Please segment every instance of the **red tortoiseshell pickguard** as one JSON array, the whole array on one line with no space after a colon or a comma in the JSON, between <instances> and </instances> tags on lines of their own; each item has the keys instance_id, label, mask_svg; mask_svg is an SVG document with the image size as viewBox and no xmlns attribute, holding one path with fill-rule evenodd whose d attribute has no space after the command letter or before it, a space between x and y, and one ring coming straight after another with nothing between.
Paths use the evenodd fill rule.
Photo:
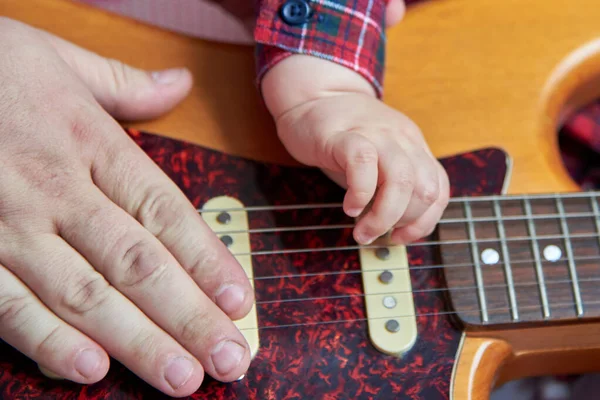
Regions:
<instances>
[{"instance_id":1,"label":"red tortoiseshell pickguard","mask_svg":"<svg viewBox=\"0 0 600 400\"><path fill-rule=\"evenodd\" d=\"M452 372L461 334L448 315L430 315L448 310L443 291L421 291L414 294L418 317L418 340L410 352L402 359L384 355L371 345L367 335L362 290L357 251L330 251L253 256L255 277L279 277L255 280L257 301L270 301L257 306L259 325L268 328L260 331L261 347L244 380L224 385L208 378L192 399L411 399L435 400L448 398ZM197 208L214 196L227 195L240 199L245 206L321 203L340 203L344 192L318 171L306 168L292 168L253 162L174 140L130 130L130 135L165 172L177 183ZM0 397L8 399L113 399L164 398L161 394L114 361L106 378L97 384L84 386L69 382L49 380L39 373L37 365L0 340ZM450 176L453 196L496 194L501 192L507 170L507 155L499 149L485 149L442 160ZM325 246L354 246L350 229L252 234L252 251L297 248L316 249ZM300 211L254 212L249 214L251 228L353 223L338 207ZM444 288L440 269L413 269L419 266L439 264L436 249L429 246L410 246L409 252L413 290ZM360 321L281 328L277 325L356 319ZM335 299L292 302L270 302L276 300L321 297L326 296L346 296ZM342 271L349 273L328 274Z\"/></svg>"}]
</instances>

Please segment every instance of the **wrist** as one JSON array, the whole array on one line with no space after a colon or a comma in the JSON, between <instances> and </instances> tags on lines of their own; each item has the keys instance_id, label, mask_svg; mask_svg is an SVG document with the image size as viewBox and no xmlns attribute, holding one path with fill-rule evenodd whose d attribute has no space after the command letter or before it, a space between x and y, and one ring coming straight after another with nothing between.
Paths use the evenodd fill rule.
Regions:
<instances>
[{"instance_id":1,"label":"wrist","mask_svg":"<svg viewBox=\"0 0 600 400\"><path fill-rule=\"evenodd\" d=\"M346 67L330 61L311 56L297 54L290 56L276 64L263 78L261 82L261 89L266 106L275 120L288 111L299 106L321 98L342 95L352 93L362 94L375 97L376 91L366 78L358 73Z\"/></svg>"}]
</instances>

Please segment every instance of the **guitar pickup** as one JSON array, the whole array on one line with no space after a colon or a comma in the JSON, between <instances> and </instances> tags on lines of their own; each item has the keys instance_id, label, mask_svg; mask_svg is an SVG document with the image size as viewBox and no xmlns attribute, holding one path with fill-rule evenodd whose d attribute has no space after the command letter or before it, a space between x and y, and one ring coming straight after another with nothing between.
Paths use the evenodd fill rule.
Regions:
<instances>
[{"instance_id":1,"label":"guitar pickup","mask_svg":"<svg viewBox=\"0 0 600 400\"><path fill-rule=\"evenodd\" d=\"M249 279L254 290L254 281L250 240L248 217L243 204L236 199L225 196L221 196L210 199L202 208L201 214L206 223L235 256L235 257L245 272ZM254 303L250 311L246 316L239 320L233 321L245 338L250 348L252 359L257 354L259 347L259 335L256 303ZM222 211L213 212L217 209ZM206 212L203 210L211 210Z\"/></svg>"},{"instance_id":2,"label":"guitar pickup","mask_svg":"<svg viewBox=\"0 0 600 400\"><path fill-rule=\"evenodd\" d=\"M367 247L361 247L359 251L360 263L363 283L364 297L366 315L370 339L373 346L383 353L400 357L411 349L417 338L417 329L416 318L406 246L386 246L386 237L381 237Z\"/></svg>"}]
</instances>

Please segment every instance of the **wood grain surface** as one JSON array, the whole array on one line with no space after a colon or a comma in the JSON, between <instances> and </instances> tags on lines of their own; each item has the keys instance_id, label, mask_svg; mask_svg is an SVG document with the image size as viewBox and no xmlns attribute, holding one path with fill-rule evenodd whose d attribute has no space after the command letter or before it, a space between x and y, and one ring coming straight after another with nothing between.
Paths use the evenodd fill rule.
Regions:
<instances>
[{"instance_id":1,"label":"wood grain surface","mask_svg":"<svg viewBox=\"0 0 600 400\"><path fill-rule=\"evenodd\" d=\"M514 163L508 193L562 192L578 190L562 166L557 146L557 127L570 112L600 95L600 8L595 0L576 0L566 5L558 0L437 0L413 6L402 23L389 31L385 102L409 115L422 128L436 156L443 156L489 146L505 148ZM0 14L40 27L107 57L117 58L138 67L150 69L185 66L194 73L195 84L190 96L174 111L160 119L127 125L254 159L289 164L293 162L276 137L273 126L253 84L254 69L252 48L206 42L168 32L65 0L1 0ZM493 384L526 375L588 371L600 369L600 323L470 333L465 339L453 383L455 400L487 398Z\"/></svg>"}]
</instances>

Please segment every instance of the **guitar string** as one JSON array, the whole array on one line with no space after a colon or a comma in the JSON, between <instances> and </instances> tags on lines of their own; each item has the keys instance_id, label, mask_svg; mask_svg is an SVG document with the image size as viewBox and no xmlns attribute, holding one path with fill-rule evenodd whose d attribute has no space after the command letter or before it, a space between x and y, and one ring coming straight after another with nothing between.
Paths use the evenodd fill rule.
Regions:
<instances>
[{"instance_id":1,"label":"guitar string","mask_svg":"<svg viewBox=\"0 0 600 400\"><path fill-rule=\"evenodd\" d=\"M253 281L280 279L285 279L320 276L323 277L337 275L346 275L357 274L365 272L374 273L372 272L399 271L414 271L425 270L446 269L473 268L473 263L455 263L453 264L440 264L416 265L405 267L392 267L377 269L369 269L367 272L360 269L324 272L316 272L292 274L272 275L253 277ZM580 256L571 258L574 261L600 261L600 257L596 256ZM536 259L517 259L510 261L509 265L517 264L534 263ZM551 262L547 261L555 264L561 262L568 262L569 258L562 257ZM495 264L485 266L491 268L497 266L505 265L505 261L499 261Z\"/></svg>"},{"instance_id":2,"label":"guitar string","mask_svg":"<svg viewBox=\"0 0 600 400\"><path fill-rule=\"evenodd\" d=\"M512 201L537 200L556 200L557 198L566 199L586 198L591 199L600 196L600 191L586 191L584 192L563 193L520 195L498 195L476 196L472 197L466 196L453 197L449 199L449 203L458 203L467 202L472 203L476 202L497 201L507 202ZM310 204L278 205L253 206L212 209L211 208L203 209L199 208L197 211L203 213L214 213L240 211L252 212L265 211L293 211L320 208L339 208L343 206L343 203L314 203Z\"/></svg>"},{"instance_id":3,"label":"guitar string","mask_svg":"<svg viewBox=\"0 0 600 400\"><path fill-rule=\"evenodd\" d=\"M411 248L459 244L484 243L496 243L523 241L533 241L538 242L542 240L571 239L600 239L600 233L584 234L541 235L513 237L503 239L497 238L474 239L474 240L467 239L457 240L425 241L410 243L403 246ZM389 246L381 245L352 245L348 246L339 246L315 248L304 248L276 250L262 250L239 253L231 253L235 256L249 256L278 255L304 253L359 250L364 249L375 249L386 248Z\"/></svg>"},{"instance_id":4,"label":"guitar string","mask_svg":"<svg viewBox=\"0 0 600 400\"><path fill-rule=\"evenodd\" d=\"M291 298L276 300L271 300L257 301L255 305L264 305L282 303L291 303L326 300L336 300L358 298L364 298L380 296L390 296L404 294L426 293L447 292L452 291L477 290L478 286L460 286L456 287L448 287L410 290L390 292L374 293L372 294L358 293L343 295L322 296L301 298ZM520 287L537 286L541 284L536 281L530 281L511 285L505 284L485 285L485 290L492 289L506 289L510 287L516 288ZM544 282L545 285L570 284L574 281L571 279L563 279L561 280L548 280ZM595 278L586 278L577 280L578 283L593 283L600 282L600 277Z\"/></svg>"},{"instance_id":5,"label":"guitar string","mask_svg":"<svg viewBox=\"0 0 600 400\"><path fill-rule=\"evenodd\" d=\"M265 325L254 328L237 328L241 331L250 331L299 327L327 325L345 323L364 322L376 320L385 320L407 318L436 317L475 313L481 313L483 310L475 308L471 310L447 311L394 315L368 318L340 319L328 321L303 322L286 324L272 325L273 326ZM527 306L517 307L518 311L529 310L540 310L540 320L544 320L544 322L549 322L541 314L541 305L539 306ZM573 307L577 304L573 302L568 302L564 303L558 303L550 304L553 310L564 307ZM487 312L510 312L514 307L498 307L496 308L487 308ZM600 301L591 301L584 303L587 305L600 305ZM539 322L536 320L527 319L529 320L516 321L516 323L521 322ZM492 323L482 323L482 325L495 325ZM574 317L580 319L585 317Z\"/></svg>"},{"instance_id":6,"label":"guitar string","mask_svg":"<svg viewBox=\"0 0 600 400\"><path fill-rule=\"evenodd\" d=\"M309 204L292 206L252 207L221 209L213 209L197 210L201 213L231 211L264 211L295 210L313 208L324 208L341 207L340 203L333 204ZM502 218L442 219L443 223L477 222L481 220L489 222L500 220L523 220L551 218L561 218L559 214L539 214L532 217L518 216L510 216ZM367 248L377 248L382 246L345 246L338 247L315 249L294 249L279 251L240 253L235 255L248 255L287 254L301 252L344 250ZM568 235L549 235L518 237L504 239L508 241L583 238L597 238L599 234L572 234ZM474 198L464 198L470 201L488 201L498 199L505 201L514 200L549 199L556 200L556 196L513 196L509 197L489 196ZM367 294L353 294L355 295L328 296L309 298L285 299L261 302L255 304L271 304L275 303L335 299L360 296L366 298ZM502 239L496 239L449 241L434 241L415 243L407 246L419 246L449 244L464 244L474 242L496 242ZM353 225L332 225L334 226L306 227L292 227L286 229L290 230L345 229ZM439 291L475 289L477 287L459 287L457 288L444 288L409 291L413 293ZM596 213L568 213L561 216L567 218L596 217ZM588 197L591 199L598 195L594 193L577 193L560 197L565 198ZM572 283L572 280L557 280L555 281L547 281L545 284ZM256 230L253 232L266 232L281 231L282 228L269 228L261 230ZM516 286L524 286L539 285L538 282L518 283ZM593 277L588 279L578 279L579 283L599 281ZM488 288L507 288L509 285L488 285ZM353 322L357 320L346 320L344 321L326 321L321 323ZM438 315L458 312L444 312L442 313L431 313L420 315ZM233 231L227 233L252 233L249 231ZM308 325L305 323L299 324L289 324L284 326ZM276 326L262 327L266 328L285 327L281 325ZM461 201L463 198L455 198L450 201ZM564 305L574 306L575 302ZM530 308L539 309L538 305ZM505 310L510 311L511 307L499 311ZM480 310L468 312L482 312ZM219 232L220 235L226 232ZM496 309L489 309L490 312ZM558 306L553 303L553 307ZM386 294L377 294L381 296ZM401 318L405 316L397 316Z\"/></svg>"},{"instance_id":7,"label":"guitar string","mask_svg":"<svg viewBox=\"0 0 600 400\"><path fill-rule=\"evenodd\" d=\"M327 225L315 225L283 227L277 227L255 228L244 230L217 231L218 235L246 234L270 233L289 232L299 232L325 230L342 230L356 227L356 224L331 224ZM447 224L489 222L521 221L554 219L559 220L562 214L556 214L538 214L530 216L516 216L490 217L475 217L470 219L464 218L442 218L438 224ZM564 213L565 218L572 219L592 217L600 219L600 215L593 212L587 213Z\"/></svg>"}]
</instances>

